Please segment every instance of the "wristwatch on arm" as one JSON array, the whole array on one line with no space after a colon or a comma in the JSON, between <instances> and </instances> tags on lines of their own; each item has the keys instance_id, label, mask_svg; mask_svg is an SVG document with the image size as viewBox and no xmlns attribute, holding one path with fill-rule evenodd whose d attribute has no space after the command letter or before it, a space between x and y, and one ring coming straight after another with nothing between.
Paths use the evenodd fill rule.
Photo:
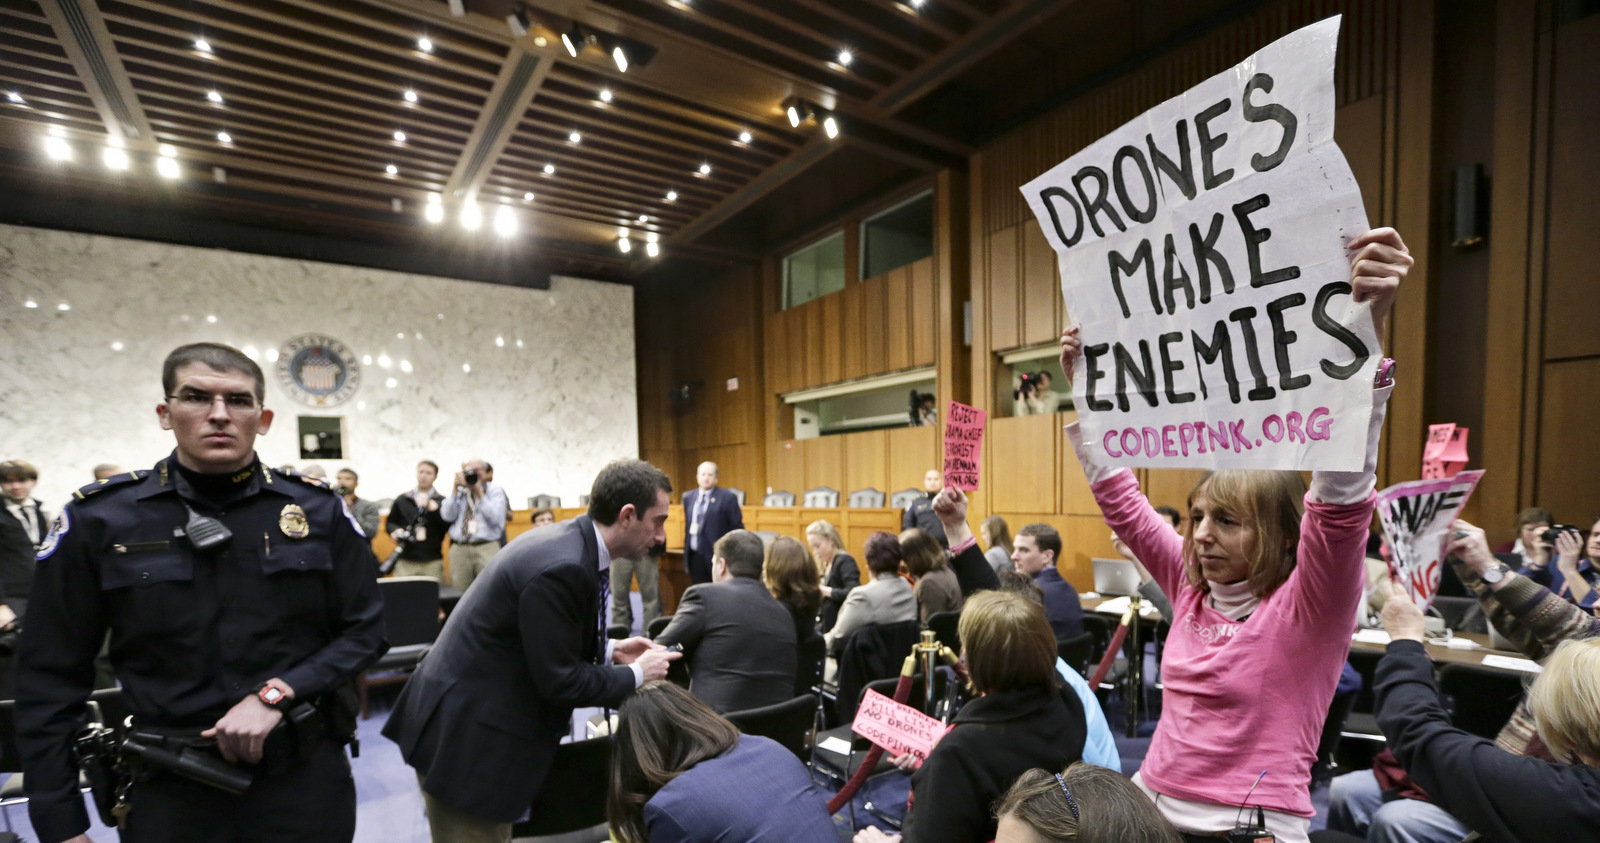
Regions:
<instances>
[{"instance_id":1,"label":"wristwatch on arm","mask_svg":"<svg viewBox=\"0 0 1600 843\"><path fill-rule=\"evenodd\" d=\"M286 709L293 699L279 684L269 681L263 683L256 689L255 693L258 700L268 707L281 711Z\"/></svg>"},{"instance_id":2,"label":"wristwatch on arm","mask_svg":"<svg viewBox=\"0 0 1600 843\"><path fill-rule=\"evenodd\" d=\"M1492 586L1496 585L1502 582L1512 571L1509 567L1502 563L1498 563L1493 566L1485 570L1480 574L1480 578L1486 583Z\"/></svg>"}]
</instances>

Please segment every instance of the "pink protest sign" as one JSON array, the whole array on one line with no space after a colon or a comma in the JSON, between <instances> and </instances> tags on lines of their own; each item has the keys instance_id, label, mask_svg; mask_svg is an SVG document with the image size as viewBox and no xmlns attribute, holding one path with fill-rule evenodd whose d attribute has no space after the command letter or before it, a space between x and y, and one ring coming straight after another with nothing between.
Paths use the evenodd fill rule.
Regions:
<instances>
[{"instance_id":1,"label":"pink protest sign","mask_svg":"<svg viewBox=\"0 0 1600 843\"><path fill-rule=\"evenodd\" d=\"M981 446L986 420L986 412L955 401L949 401L946 417L945 455L943 474L946 485L966 491L978 489Z\"/></svg>"},{"instance_id":2,"label":"pink protest sign","mask_svg":"<svg viewBox=\"0 0 1600 843\"><path fill-rule=\"evenodd\" d=\"M853 731L895 756L909 752L920 761L925 760L948 729L941 721L874 691L868 690L863 698L852 726Z\"/></svg>"},{"instance_id":3,"label":"pink protest sign","mask_svg":"<svg viewBox=\"0 0 1600 843\"><path fill-rule=\"evenodd\" d=\"M1429 426L1429 432L1423 455L1422 479L1436 479L1452 477L1464 469L1468 460L1467 443L1469 429L1449 423Z\"/></svg>"},{"instance_id":4,"label":"pink protest sign","mask_svg":"<svg viewBox=\"0 0 1600 843\"><path fill-rule=\"evenodd\" d=\"M1426 610L1438 592L1451 524L1456 518L1483 474L1482 470L1462 471L1451 478L1410 481L1394 485L1378 493L1378 509L1385 537L1391 551L1391 571L1406 587L1418 606Z\"/></svg>"}]
</instances>

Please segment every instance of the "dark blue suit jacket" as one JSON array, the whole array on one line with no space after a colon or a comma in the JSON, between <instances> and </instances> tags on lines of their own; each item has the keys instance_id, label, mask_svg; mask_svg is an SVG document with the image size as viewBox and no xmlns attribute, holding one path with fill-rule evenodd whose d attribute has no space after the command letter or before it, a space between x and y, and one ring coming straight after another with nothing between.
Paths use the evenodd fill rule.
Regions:
<instances>
[{"instance_id":1,"label":"dark blue suit jacket","mask_svg":"<svg viewBox=\"0 0 1600 843\"><path fill-rule=\"evenodd\" d=\"M1083 633L1082 611L1080 599L1074 586L1063 578L1055 564L1049 564L1034 576L1034 582L1043 589L1046 613L1058 641L1073 638Z\"/></svg>"},{"instance_id":2,"label":"dark blue suit jacket","mask_svg":"<svg viewBox=\"0 0 1600 843\"><path fill-rule=\"evenodd\" d=\"M405 686L382 733L398 744L405 762L415 768L427 793L461 810L498 822L512 822L525 812L550 770L560 738L569 732L572 708L584 706L618 707L634 689L634 673L627 666L602 666L600 650L598 540L590 517L583 516L523 534L495 556L492 565L469 587L434 645Z\"/></svg>"},{"instance_id":3,"label":"dark blue suit jacket","mask_svg":"<svg viewBox=\"0 0 1600 843\"><path fill-rule=\"evenodd\" d=\"M705 760L673 779L647 802L642 815L650 843L704 843L708 841L785 841L789 843L837 843L839 837L826 808L827 796L812 782L804 765L792 753L768 738L740 735L737 745L719 757Z\"/></svg>"},{"instance_id":4,"label":"dark blue suit jacket","mask_svg":"<svg viewBox=\"0 0 1600 843\"><path fill-rule=\"evenodd\" d=\"M694 553L709 560L716 541L729 532L744 528L741 508L735 496L727 490L717 487L711 490L699 538L699 547ZM685 525L684 546L686 554L690 552L690 536L689 532L700 490L696 488L685 493L683 499Z\"/></svg>"}]
</instances>

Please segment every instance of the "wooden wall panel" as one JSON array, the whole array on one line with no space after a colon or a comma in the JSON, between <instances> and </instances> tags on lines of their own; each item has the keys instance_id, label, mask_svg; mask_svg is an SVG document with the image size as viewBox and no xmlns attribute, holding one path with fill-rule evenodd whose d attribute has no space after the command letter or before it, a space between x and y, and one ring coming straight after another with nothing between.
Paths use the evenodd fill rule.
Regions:
<instances>
[{"instance_id":1,"label":"wooden wall panel","mask_svg":"<svg viewBox=\"0 0 1600 843\"><path fill-rule=\"evenodd\" d=\"M1595 448L1593 431L1596 415L1595 384L1600 383L1600 356L1583 359L1549 363L1544 366L1539 438L1538 480L1535 498L1539 505L1549 508L1558 520L1589 529L1600 505L1596 492L1596 478L1600 478L1600 448ZM1507 513L1501 514L1501 520L1510 521Z\"/></svg>"},{"instance_id":2,"label":"wooden wall panel","mask_svg":"<svg viewBox=\"0 0 1600 843\"><path fill-rule=\"evenodd\" d=\"M842 491L845 481L843 435L833 435L804 440L805 490L826 486L833 489ZM796 490L797 498L800 497L800 490Z\"/></svg>"},{"instance_id":3,"label":"wooden wall panel","mask_svg":"<svg viewBox=\"0 0 1600 843\"><path fill-rule=\"evenodd\" d=\"M874 488L884 492L886 497L893 492L888 486L888 430L880 430L841 435L835 438L843 439L845 471L844 485L841 489L841 504L847 503L849 493L866 488Z\"/></svg>"},{"instance_id":4,"label":"wooden wall panel","mask_svg":"<svg viewBox=\"0 0 1600 843\"><path fill-rule=\"evenodd\" d=\"M994 232L988 236L988 297L990 348L1005 349L1020 345L1020 329L1018 315L1020 278L1020 225Z\"/></svg>"},{"instance_id":5,"label":"wooden wall panel","mask_svg":"<svg viewBox=\"0 0 1600 843\"><path fill-rule=\"evenodd\" d=\"M887 357L887 372L908 368L911 364L911 320L909 287L910 272L908 267L900 267L868 282L883 284L886 304L884 314Z\"/></svg>"},{"instance_id":6,"label":"wooden wall panel","mask_svg":"<svg viewBox=\"0 0 1600 843\"><path fill-rule=\"evenodd\" d=\"M990 418L984 449L989 454L981 482L989 487L992 506L995 511L1046 513L1058 512L1057 500L1058 470L1056 447L1061 437L1056 415Z\"/></svg>"},{"instance_id":7,"label":"wooden wall panel","mask_svg":"<svg viewBox=\"0 0 1600 843\"><path fill-rule=\"evenodd\" d=\"M865 333L863 313L864 286L859 284L847 287L841 296L843 314L842 319L843 360L841 374L844 379L853 379L865 376L868 371L864 339Z\"/></svg>"},{"instance_id":8,"label":"wooden wall panel","mask_svg":"<svg viewBox=\"0 0 1600 843\"><path fill-rule=\"evenodd\" d=\"M937 449L937 427L908 427L887 430L888 456L887 492L891 495L895 492L910 488L921 489L924 475L929 469L943 467Z\"/></svg>"},{"instance_id":9,"label":"wooden wall panel","mask_svg":"<svg viewBox=\"0 0 1600 843\"><path fill-rule=\"evenodd\" d=\"M795 346L794 353L803 357L802 385L818 384L826 382L824 378L822 347L824 343L825 333L822 302L818 300L814 300L794 309L801 320L801 339Z\"/></svg>"},{"instance_id":10,"label":"wooden wall panel","mask_svg":"<svg viewBox=\"0 0 1600 843\"><path fill-rule=\"evenodd\" d=\"M1600 162L1595 159L1600 136L1600 98L1596 94L1596 81L1600 79L1600 16L1593 16L1566 26L1556 37L1550 125L1550 169L1546 267L1545 274L1544 355L1547 361L1600 354L1600 263L1595 260L1594 233L1600 220Z\"/></svg>"},{"instance_id":11,"label":"wooden wall panel","mask_svg":"<svg viewBox=\"0 0 1600 843\"><path fill-rule=\"evenodd\" d=\"M785 440L774 444L768 451L768 460L766 486L775 491L785 491L794 493L798 501L804 491L805 477L804 440ZM758 502L763 499L765 492L764 486L761 495L747 497L747 501Z\"/></svg>"},{"instance_id":12,"label":"wooden wall panel","mask_svg":"<svg viewBox=\"0 0 1600 843\"><path fill-rule=\"evenodd\" d=\"M1203 473L1199 470L1187 469L1148 469L1143 472L1141 483L1152 506L1171 506L1187 519L1187 501L1188 495L1194 484Z\"/></svg>"},{"instance_id":13,"label":"wooden wall panel","mask_svg":"<svg viewBox=\"0 0 1600 843\"><path fill-rule=\"evenodd\" d=\"M843 301L841 296L837 294L826 296L819 300L821 325L820 347L817 352L822 356L821 372L824 382L836 382L844 378L842 361L843 347L845 336L843 316Z\"/></svg>"},{"instance_id":14,"label":"wooden wall panel","mask_svg":"<svg viewBox=\"0 0 1600 843\"><path fill-rule=\"evenodd\" d=\"M910 366L934 365L935 361L935 344L937 328L937 312L934 261L930 258L910 264L909 269L910 276L908 306L910 314L911 353ZM958 335L962 327L957 324L952 328ZM959 400L966 396L954 396Z\"/></svg>"},{"instance_id":15,"label":"wooden wall panel","mask_svg":"<svg viewBox=\"0 0 1600 843\"><path fill-rule=\"evenodd\" d=\"M1022 228L1021 313L1021 345L1032 345L1049 342L1059 336L1058 326L1061 297L1055 252L1037 224L1024 224Z\"/></svg>"},{"instance_id":16,"label":"wooden wall panel","mask_svg":"<svg viewBox=\"0 0 1600 843\"><path fill-rule=\"evenodd\" d=\"M862 343L866 374L874 374L889 371L887 324L889 310L885 284L878 279L861 284L861 303Z\"/></svg>"}]
</instances>

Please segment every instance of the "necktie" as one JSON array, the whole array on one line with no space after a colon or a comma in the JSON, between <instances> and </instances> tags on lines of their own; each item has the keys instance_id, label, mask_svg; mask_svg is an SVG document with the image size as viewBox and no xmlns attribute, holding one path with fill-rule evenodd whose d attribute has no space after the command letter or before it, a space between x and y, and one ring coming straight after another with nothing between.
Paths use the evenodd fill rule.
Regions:
<instances>
[{"instance_id":1,"label":"necktie","mask_svg":"<svg viewBox=\"0 0 1600 843\"><path fill-rule=\"evenodd\" d=\"M600 569L599 574L599 592L598 633L599 641L598 658L603 662L608 628L609 603L611 594L609 582L609 570Z\"/></svg>"},{"instance_id":2,"label":"necktie","mask_svg":"<svg viewBox=\"0 0 1600 843\"><path fill-rule=\"evenodd\" d=\"M20 508L26 532L28 533L33 544L37 545L41 542L39 525L36 520L37 511L25 503Z\"/></svg>"},{"instance_id":3,"label":"necktie","mask_svg":"<svg viewBox=\"0 0 1600 843\"><path fill-rule=\"evenodd\" d=\"M691 534L690 543L691 549L697 552L699 551L699 534L702 528L703 519L709 500L709 494L701 490L697 497L693 522L696 526Z\"/></svg>"}]
</instances>

